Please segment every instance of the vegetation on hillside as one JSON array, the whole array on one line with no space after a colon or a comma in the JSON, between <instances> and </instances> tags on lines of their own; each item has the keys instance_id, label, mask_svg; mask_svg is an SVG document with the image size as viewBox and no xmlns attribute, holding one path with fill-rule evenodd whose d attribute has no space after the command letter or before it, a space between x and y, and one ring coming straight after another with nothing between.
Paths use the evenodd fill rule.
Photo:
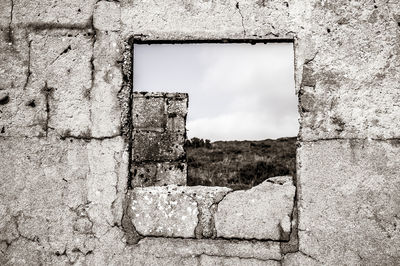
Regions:
<instances>
[{"instance_id":1,"label":"vegetation on hillside","mask_svg":"<svg viewBox=\"0 0 400 266\"><path fill-rule=\"evenodd\" d=\"M210 141L197 138L193 138L187 141L185 145L188 161L188 185L192 186L196 185L213 186L225 186L234 189L248 189L261 183L271 177L285 175L290 175L294 176L296 171L296 137L290 138L283 138L275 140L249 141L219 141L211 143Z\"/></svg>"}]
</instances>

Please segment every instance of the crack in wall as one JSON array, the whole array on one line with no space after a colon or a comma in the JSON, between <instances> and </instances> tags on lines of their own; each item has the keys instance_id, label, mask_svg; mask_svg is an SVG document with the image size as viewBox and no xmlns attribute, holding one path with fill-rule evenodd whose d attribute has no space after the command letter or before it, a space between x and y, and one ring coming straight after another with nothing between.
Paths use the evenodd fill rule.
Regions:
<instances>
[{"instance_id":1,"label":"crack in wall","mask_svg":"<svg viewBox=\"0 0 400 266\"><path fill-rule=\"evenodd\" d=\"M241 17L241 23L243 30L243 35L245 38L246 34L246 30L244 24L244 18L240 9L239 2L236 3L236 8L238 11Z\"/></svg>"},{"instance_id":2,"label":"crack in wall","mask_svg":"<svg viewBox=\"0 0 400 266\"><path fill-rule=\"evenodd\" d=\"M31 52L32 40L27 40L28 44L28 60L27 69L27 73L24 85L23 86L23 90L26 90L29 83L32 72L31 74Z\"/></svg>"},{"instance_id":3,"label":"crack in wall","mask_svg":"<svg viewBox=\"0 0 400 266\"><path fill-rule=\"evenodd\" d=\"M122 104L125 108L125 112L122 113L121 121L122 127L122 134L125 138L128 144L128 169L127 186L128 190L132 188L132 182L133 178L131 169L133 161L133 153L132 149L133 143L133 126L132 119L133 97L133 47L134 37L130 37L124 44L124 47L122 65L123 82L121 91L119 93L119 97Z\"/></svg>"},{"instance_id":4,"label":"crack in wall","mask_svg":"<svg viewBox=\"0 0 400 266\"><path fill-rule=\"evenodd\" d=\"M14 4L14 0L11 0L10 18L10 21L8 27L8 41L12 44L10 45L14 45L14 40L12 24L13 22L13 16Z\"/></svg>"},{"instance_id":5,"label":"crack in wall","mask_svg":"<svg viewBox=\"0 0 400 266\"><path fill-rule=\"evenodd\" d=\"M95 57L95 47L97 32L94 27L93 20L93 14L90 21L91 23L92 30L94 33L91 37L92 42L91 49L92 49L91 52L92 54L90 59L91 75L91 82L90 89L89 87L85 93L84 92L84 97L90 102L92 95L90 94L92 94L95 83L95 67L94 63ZM93 125L93 116L92 109L90 106L89 111L89 120L91 125Z\"/></svg>"},{"instance_id":6,"label":"crack in wall","mask_svg":"<svg viewBox=\"0 0 400 266\"><path fill-rule=\"evenodd\" d=\"M47 138L49 129L50 113L50 101L51 93L53 92L53 88L48 87L47 82L46 80L45 85L42 90L43 94L44 92L45 100L45 108L46 116L44 124L41 128L45 131L45 135Z\"/></svg>"}]
</instances>

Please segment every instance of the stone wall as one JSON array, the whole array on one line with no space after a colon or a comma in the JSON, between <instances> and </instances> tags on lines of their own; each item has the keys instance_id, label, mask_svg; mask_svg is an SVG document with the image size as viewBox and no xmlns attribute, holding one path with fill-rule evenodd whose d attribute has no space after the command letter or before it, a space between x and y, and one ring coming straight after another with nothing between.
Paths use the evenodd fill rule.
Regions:
<instances>
[{"instance_id":1,"label":"stone wall","mask_svg":"<svg viewBox=\"0 0 400 266\"><path fill-rule=\"evenodd\" d=\"M181 265L395 265L400 263L400 229L399 225L400 187L400 100L399 73L400 4L396 1L371 0L237 1L81 1L2 0L0 6L0 198L0 265L78 264L99 265ZM157 127L146 125L147 118L136 120L135 106L147 98L132 93L132 44L136 42L164 41L202 40L250 40L289 41L294 42L296 91L299 97L300 127L296 179L281 178L246 191L232 192L222 188L176 187L174 183L184 184L180 167L182 151L176 150L173 157L148 162L139 150L131 149L140 134L181 138L180 125L185 114L168 110L167 95L161 97L166 109L160 112L166 117ZM179 199L179 211L186 211L191 230L177 233L177 227L158 229L157 218L150 224L140 225L141 213L152 212L161 215L154 207L172 208L174 200L160 201L170 195ZM231 219L232 213L243 213L243 222L254 214L254 209L267 208L261 201L278 200L280 196L294 200L294 207L282 200L273 222L261 213L253 218L266 222L266 230L251 226L240 232L240 219ZM165 185L151 174L145 183L140 173L165 168L169 163L174 171L166 176L176 176L162 188L152 185ZM281 186L289 186L289 195L263 193ZM256 200L252 208L245 208L243 198ZM151 192L154 201L137 201ZM286 218L289 209L293 211L289 223ZM176 196L183 188L185 196ZM138 112L145 117L152 113ZM180 225L175 221L171 221L171 226ZM136 207L140 212L131 212Z\"/></svg>"}]
</instances>

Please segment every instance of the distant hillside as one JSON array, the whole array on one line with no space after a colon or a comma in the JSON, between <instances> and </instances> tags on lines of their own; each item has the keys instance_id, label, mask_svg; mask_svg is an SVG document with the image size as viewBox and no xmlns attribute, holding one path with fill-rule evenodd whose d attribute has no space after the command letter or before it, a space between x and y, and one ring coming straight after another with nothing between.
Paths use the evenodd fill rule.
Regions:
<instances>
[{"instance_id":1,"label":"distant hillside","mask_svg":"<svg viewBox=\"0 0 400 266\"><path fill-rule=\"evenodd\" d=\"M186 149L188 161L188 185L223 186L229 187L233 189L247 189L259 184L271 177L283 175L295 175L296 167L296 137L290 138L283 138L275 140L249 141L219 141L211 143L209 140L205 140L194 138L186 142Z\"/></svg>"}]
</instances>

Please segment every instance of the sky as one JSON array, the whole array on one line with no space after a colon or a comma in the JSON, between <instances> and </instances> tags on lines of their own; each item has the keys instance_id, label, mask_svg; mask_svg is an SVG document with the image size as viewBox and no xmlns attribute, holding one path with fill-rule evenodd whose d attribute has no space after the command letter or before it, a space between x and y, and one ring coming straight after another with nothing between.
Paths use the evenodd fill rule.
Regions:
<instances>
[{"instance_id":1,"label":"sky","mask_svg":"<svg viewBox=\"0 0 400 266\"><path fill-rule=\"evenodd\" d=\"M273 139L284 137L297 136L299 126L298 122L297 99L295 94L294 75L294 55L292 43L259 43L254 45L246 43L232 44L219 43L215 44L204 43L200 44L134 44L134 67L133 86L135 91L170 92L185 92L189 94L189 105L187 121L187 132L188 138L198 137L213 141L222 140L254 140Z\"/></svg>"}]
</instances>

